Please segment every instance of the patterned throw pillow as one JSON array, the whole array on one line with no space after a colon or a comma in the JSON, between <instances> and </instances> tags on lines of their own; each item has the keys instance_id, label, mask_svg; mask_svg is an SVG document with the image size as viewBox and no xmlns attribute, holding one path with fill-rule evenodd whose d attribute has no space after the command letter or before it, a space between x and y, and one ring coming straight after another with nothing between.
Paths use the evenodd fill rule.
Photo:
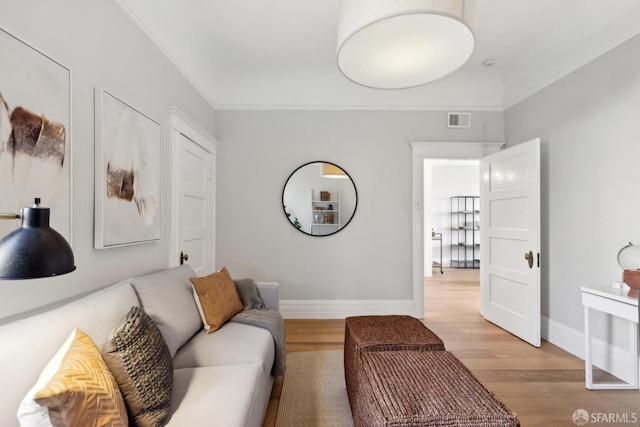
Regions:
<instances>
[{"instance_id":1,"label":"patterned throw pillow","mask_svg":"<svg viewBox=\"0 0 640 427\"><path fill-rule=\"evenodd\" d=\"M103 346L103 355L121 390L131 418L135 421L135 426L146 427L161 426L163 421L169 413L173 380L173 368L172 359L168 348L158 328L152 319L139 307L132 307L119 326L112 331Z\"/></svg>"},{"instance_id":2,"label":"patterned throw pillow","mask_svg":"<svg viewBox=\"0 0 640 427\"><path fill-rule=\"evenodd\" d=\"M128 418L125 403L114 377L109 370L99 351L91 338L79 329L75 329L57 353L46 366L36 384L25 397L18 410L18 418L22 426L81 426L96 427L101 426L124 427L128 426Z\"/></svg>"},{"instance_id":3,"label":"patterned throw pillow","mask_svg":"<svg viewBox=\"0 0 640 427\"><path fill-rule=\"evenodd\" d=\"M211 333L218 329L233 316L243 310L243 304L237 292L233 281L227 269L224 266L219 272L213 273L205 277L194 277L189 279L193 286L195 299L206 330Z\"/></svg>"}]
</instances>

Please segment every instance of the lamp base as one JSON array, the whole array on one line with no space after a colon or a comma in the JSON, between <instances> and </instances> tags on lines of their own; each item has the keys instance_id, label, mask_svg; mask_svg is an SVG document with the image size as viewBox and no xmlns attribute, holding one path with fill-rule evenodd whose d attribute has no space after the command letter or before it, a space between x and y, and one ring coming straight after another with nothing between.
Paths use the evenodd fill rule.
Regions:
<instances>
[{"instance_id":1,"label":"lamp base","mask_svg":"<svg viewBox=\"0 0 640 427\"><path fill-rule=\"evenodd\" d=\"M638 298L639 294L640 282L640 270L632 271L634 270L624 270L623 275L623 280L627 285L630 289L627 295L632 298Z\"/></svg>"}]
</instances>

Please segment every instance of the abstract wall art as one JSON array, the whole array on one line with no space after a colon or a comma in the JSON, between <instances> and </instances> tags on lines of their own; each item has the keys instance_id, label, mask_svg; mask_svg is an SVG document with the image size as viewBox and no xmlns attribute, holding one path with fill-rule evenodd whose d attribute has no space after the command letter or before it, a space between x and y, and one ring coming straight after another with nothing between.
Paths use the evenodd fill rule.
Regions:
<instances>
[{"instance_id":1,"label":"abstract wall art","mask_svg":"<svg viewBox=\"0 0 640 427\"><path fill-rule=\"evenodd\" d=\"M95 248L103 248L149 242L159 240L161 236L160 208L161 204L160 190L161 168L161 125L102 88L96 88L95 93L96 131L96 171Z\"/></svg>"},{"instance_id":2,"label":"abstract wall art","mask_svg":"<svg viewBox=\"0 0 640 427\"><path fill-rule=\"evenodd\" d=\"M53 59L0 28L0 50L4 59L0 68L0 213L18 213L22 207L33 205L34 198L39 197L43 206L51 208L50 225L71 243L71 181L70 177L71 131L71 71ZM0 221L0 239L20 225L17 221Z\"/></svg>"}]
</instances>

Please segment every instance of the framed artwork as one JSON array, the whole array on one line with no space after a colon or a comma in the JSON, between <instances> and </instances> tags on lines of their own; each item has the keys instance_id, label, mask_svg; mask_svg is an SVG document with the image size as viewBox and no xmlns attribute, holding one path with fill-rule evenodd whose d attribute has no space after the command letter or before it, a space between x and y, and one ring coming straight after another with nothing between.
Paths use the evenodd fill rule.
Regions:
<instances>
[{"instance_id":1,"label":"framed artwork","mask_svg":"<svg viewBox=\"0 0 640 427\"><path fill-rule=\"evenodd\" d=\"M0 213L18 213L22 207L33 205L34 199L39 196L43 206L51 209L50 225L71 243L71 70L0 27L0 50L4 59L0 71ZM0 239L19 227L20 223L16 221L0 221Z\"/></svg>"},{"instance_id":2,"label":"framed artwork","mask_svg":"<svg viewBox=\"0 0 640 427\"><path fill-rule=\"evenodd\" d=\"M159 240L161 236L161 223L160 218L161 204L160 191L161 169L161 125L104 89L96 88L95 92L96 150L95 167L96 173L95 186L95 248L105 248L149 242Z\"/></svg>"}]
</instances>

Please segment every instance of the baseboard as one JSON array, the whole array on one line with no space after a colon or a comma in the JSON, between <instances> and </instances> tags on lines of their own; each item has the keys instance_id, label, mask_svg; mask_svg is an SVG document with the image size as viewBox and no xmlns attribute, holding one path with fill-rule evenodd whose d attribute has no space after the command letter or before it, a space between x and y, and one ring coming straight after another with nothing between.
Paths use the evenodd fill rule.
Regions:
<instances>
[{"instance_id":1,"label":"baseboard","mask_svg":"<svg viewBox=\"0 0 640 427\"><path fill-rule=\"evenodd\" d=\"M543 339L584 360L585 354L585 337L584 332L577 330L543 316L541 320L541 335ZM630 355L628 352L599 339L592 338L592 357L594 365L608 372L625 381L629 382L633 379L629 376Z\"/></svg>"},{"instance_id":2,"label":"baseboard","mask_svg":"<svg viewBox=\"0 0 640 427\"><path fill-rule=\"evenodd\" d=\"M280 300L280 312L285 319L343 319L350 316L369 315L387 315L392 314L411 315L413 308L413 300Z\"/></svg>"}]
</instances>

